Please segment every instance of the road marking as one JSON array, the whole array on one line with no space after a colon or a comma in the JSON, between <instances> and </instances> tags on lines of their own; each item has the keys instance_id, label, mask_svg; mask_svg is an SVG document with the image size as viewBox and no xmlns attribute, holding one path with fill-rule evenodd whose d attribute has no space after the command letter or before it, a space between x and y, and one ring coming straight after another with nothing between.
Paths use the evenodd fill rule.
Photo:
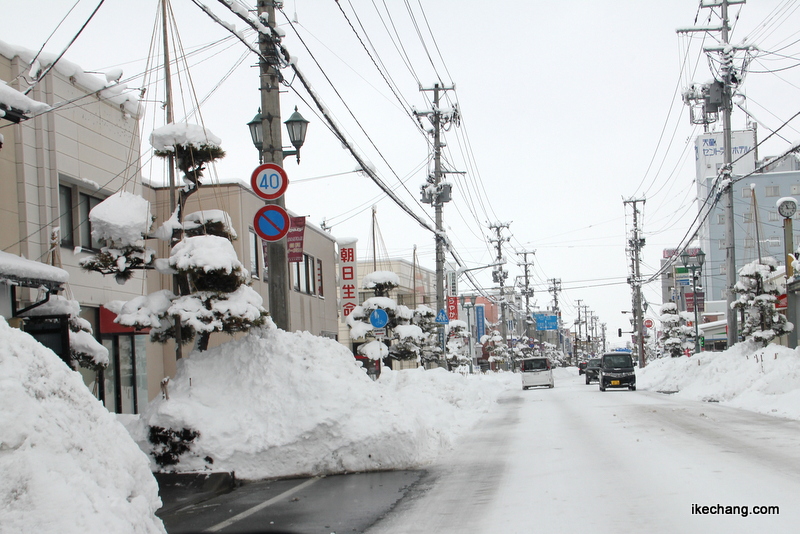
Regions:
<instances>
[{"instance_id":1,"label":"road marking","mask_svg":"<svg viewBox=\"0 0 800 534\"><path fill-rule=\"evenodd\" d=\"M242 512L224 521L205 530L205 532L216 532L233 524L283 499L288 497L297 492L311 485L322 477L314 477L264 502Z\"/></svg>"}]
</instances>

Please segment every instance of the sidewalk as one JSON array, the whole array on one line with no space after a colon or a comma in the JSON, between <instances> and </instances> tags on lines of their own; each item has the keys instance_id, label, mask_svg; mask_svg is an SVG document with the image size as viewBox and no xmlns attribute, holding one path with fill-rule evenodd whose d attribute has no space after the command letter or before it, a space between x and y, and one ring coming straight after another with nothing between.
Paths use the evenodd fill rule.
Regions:
<instances>
[{"instance_id":1,"label":"sidewalk","mask_svg":"<svg viewBox=\"0 0 800 534\"><path fill-rule=\"evenodd\" d=\"M207 473L154 473L159 487L159 494L162 501L162 506L156 514L168 513L185 506L192 505L233 490L237 484L234 473L224 472L209 472Z\"/></svg>"}]
</instances>

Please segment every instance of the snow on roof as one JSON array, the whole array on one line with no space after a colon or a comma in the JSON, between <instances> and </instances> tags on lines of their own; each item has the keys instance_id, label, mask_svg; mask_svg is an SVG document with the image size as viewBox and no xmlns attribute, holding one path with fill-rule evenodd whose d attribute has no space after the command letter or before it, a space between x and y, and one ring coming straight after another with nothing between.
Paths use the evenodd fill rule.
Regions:
<instances>
[{"instance_id":1,"label":"snow on roof","mask_svg":"<svg viewBox=\"0 0 800 534\"><path fill-rule=\"evenodd\" d=\"M101 98L122 109L131 116L138 118L140 111L140 102L138 90L129 89L126 84L109 84L108 78L118 79L122 76L117 69L102 77L86 73L81 67L61 57L53 69L66 77L88 93L97 93ZM18 57L30 67L30 73L34 75L48 67L57 59L57 55L44 52L38 53L23 47L15 46L0 40L0 54L10 59Z\"/></svg>"},{"instance_id":2,"label":"snow on roof","mask_svg":"<svg viewBox=\"0 0 800 534\"><path fill-rule=\"evenodd\" d=\"M66 283L69 279L69 274L65 270L39 262L26 259L6 252L0 251L0 277L13 278L29 280L41 280L60 283Z\"/></svg>"},{"instance_id":3,"label":"snow on roof","mask_svg":"<svg viewBox=\"0 0 800 534\"><path fill-rule=\"evenodd\" d=\"M29 98L15 89L7 85L4 81L0 80L0 104L4 105L8 108L13 108L22 112L26 115L37 114L49 110L50 106L44 103ZM0 108L0 117L5 116L5 111Z\"/></svg>"},{"instance_id":4,"label":"snow on roof","mask_svg":"<svg viewBox=\"0 0 800 534\"><path fill-rule=\"evenodd\" d=\"M222 141L209 130L198 125L185 123L170 123L153 131L150 137L150 144L157 151L173 151L175 145L187 146L191 146L195 148L199 148L203 146L210 146L219 147Z\"/></svg>"},{"instance_id":5,"label":"snow on roof","mask_svg":"<svg viewBox=\"0 0 800 534\"><path fill-rule=\"evenodd\" d=\"M93 208L89 215L93 236L99 240L106 240L120 246L134 245L150 232L153 220L150 210L150 204L144 197L121 191L110 196Z\"/></svg>"}]
</instances>

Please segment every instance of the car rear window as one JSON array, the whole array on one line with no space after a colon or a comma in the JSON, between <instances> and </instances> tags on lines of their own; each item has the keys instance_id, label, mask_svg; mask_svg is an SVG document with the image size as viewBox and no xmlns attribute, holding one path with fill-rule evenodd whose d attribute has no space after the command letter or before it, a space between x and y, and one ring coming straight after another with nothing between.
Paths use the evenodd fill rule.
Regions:
<instances>
[{"instance_id":1,"label":"car rear window","mask_svg":"<svg viewBox=\"0 0 800 534\"><path fill-rule=\"evenodd\" d=\"M528 371L545 370L550 368L548 360L545 357L540 359L522 360L522 371Z\"/></svg>"}]
</instances>

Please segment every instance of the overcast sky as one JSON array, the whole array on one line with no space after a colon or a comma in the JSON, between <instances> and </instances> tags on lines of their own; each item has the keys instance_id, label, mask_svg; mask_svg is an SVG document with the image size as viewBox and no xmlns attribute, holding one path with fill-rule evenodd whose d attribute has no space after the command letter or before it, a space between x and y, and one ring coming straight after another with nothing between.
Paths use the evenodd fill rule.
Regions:
<instances>
[{"instance_id":1,"label":"overcast sky","mask_svg":"<svg viewBox=\"0 0 800 534\"><path fill-rule=\"evenodd\" d=\"M617 342L616 329L629 330L630 288L625 282L631 267L624 247L633 221L622 200L647 198L640 219L647 243L643 251L643 275L656 272L663 249L675 246L687 231L695 213L693 137L698 133L690 124L679 94L690 81L707 82L712 77L698 37L690 41L674 32L679 27L719 24L708 9L698 9L698 0L672 0L668 3L627 0L569 1L515 0L494 4L472 0L417 0L382 2L367 0L286 0L284 10L295 29L278 13L287 35L284 42L337 122L382 177L415 212L433 218L432 209L419 203L419 189L427 176L428 140L409 115L408 106L428 111L432 94L418 91L437 82L457 87L447 93L447 107L457 100L464 120L445 134L447 170L468 172L452 175L453 201L445 205L445 225L452 242L470 268L493 263L489 223L510 223L505 250L510 283L523 274L517 252L536 251L531 270L535 304L543 309L552 303L547 280L560 278L563 290L559 299L568 327L576 317L578 300L608 325L609 340ZM361 259L371 258L371 206L376 204L379 229L377 257L411 257L416 244L420 265L434 269L434 237L392 204L368 177L352 172L357 164L325 126L297 81L282 94L283 121L295 106L311 122L299 167L291 157L284 162L291 182L285 197L288 209L318 225L325 219L337 237L358 236ZM171 1L183 51L191 53L175 78L176 119L201 100L202 123L222 139L227 156L211 175L247 180L258 161L246 126L259 108L256 58L234 39L216 43L230 34L187 0ZM800 69L788 68L798 65L800 16L797 1L762 0L731 8L732 42L747 41L788 57L765 56L753 62L744 86L749 110L761 123L760 133L776 127L800 110ZM158 12L158 0L107 0L65 57L89 71L121 66L131 86L141 87ZM36 50L55 31L45 50L58 54L97 6L98 0L81 0L59 29L55 29L73 3L60 0L0 0L6 25L2 40ZM150 75L143 138L163 122L161 81ZM759 155L777 154L799 139L798 125L792 122L782 135L760 147ZM651 317L661 303L659 282L645 287ZM203 0L228 21L245 28L215 0ZM153 179L162 175L161 161L147 164L142 172ZM473 272L483 286L492 287L490 269ZM745 127L745 115L736 109L733 128ZM373 56L368 56L349 24L354 26ZM150 65L161 64L159 42ZM382 77L372 61L386 68Z\"/></svg>"}]
</instances>

